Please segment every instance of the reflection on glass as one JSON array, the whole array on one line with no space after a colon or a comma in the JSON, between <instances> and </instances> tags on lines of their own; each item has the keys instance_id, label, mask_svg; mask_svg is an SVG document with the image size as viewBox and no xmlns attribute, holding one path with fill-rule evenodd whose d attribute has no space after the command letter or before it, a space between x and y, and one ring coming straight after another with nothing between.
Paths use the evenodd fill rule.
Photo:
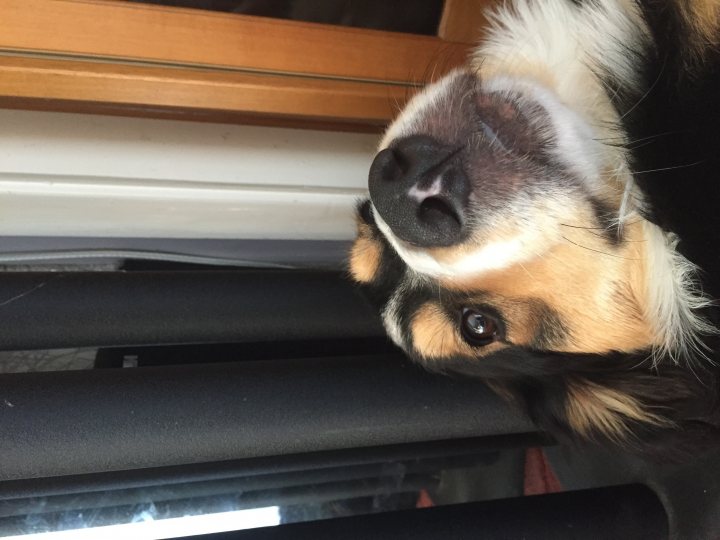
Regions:
<instances>
[{"instance_id":1,"label":"reflection on glass","mask_svg":"<svg viewBox=\"0 0 720 540\"><path fill-rule=\"evenodd\" d=\"M444 0L244 0L131 0L140 3L155 4L168 6L192 8L309 22L427 35L436 35Z\"/></svg>"},{"instance_id":2,"label":"reflection on glass","mask_svg":"<svg viewBox=\"0 0 720 540\"><path fill-rule=\"evenodd\" d=\"M209 534L272 526L280 524L279 507L268 507L211 514L186 516L156 520L149 514L141 514L138 521L113 525L83 527L2 537L6 540L124 540L129 538L142 539L153 538L157 539Z\"/></svg>"},{"instance_id":3,"label":"reflection on glass","mask_svg":"<svg viewBox=\"0 0 720 540\"><path fill-rule=\"evenodd\" d=\"M194 479L192 470L177 469L166 475L142 477L89 480L77 485L53 485L50 492L29 497L5 498L0 505L0 537L30 540L68 540L138 538L163 538L228 531L431 506L518 496L522 494L523 449L479 450L471 454L448 445L446 455L396 458L362 453L340 465L333 457L323 458L321 454L306 462L294 458L289 462L267 462L262 468L244 467L234 470L211 470Z\"/></svg>"}]
</instances>

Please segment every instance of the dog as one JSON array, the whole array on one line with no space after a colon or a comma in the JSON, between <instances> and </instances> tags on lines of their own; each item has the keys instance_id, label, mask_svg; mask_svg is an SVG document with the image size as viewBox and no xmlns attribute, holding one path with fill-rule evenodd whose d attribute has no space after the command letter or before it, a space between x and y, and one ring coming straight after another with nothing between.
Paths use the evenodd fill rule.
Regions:
<instances>
[{"instance_id":1,"label":"dog","mask_svg":"<svg viewBox=\"0 0 720 540\"><path fill-rule=\"evenodd\" d=\"M414 96L387 130L369 172L369 198L357 206L357 236L349 256L350 274L377 305L389 337L411 357L430 370L482 378L497 394L524 409L540 428L560 440L588 441L641 452L683 448L687 450L720 440L718 313L716 301L720 285L720 0L509 0L488 13L489 26L465 68L456 69Z\"/></svg>"}]
</instances>

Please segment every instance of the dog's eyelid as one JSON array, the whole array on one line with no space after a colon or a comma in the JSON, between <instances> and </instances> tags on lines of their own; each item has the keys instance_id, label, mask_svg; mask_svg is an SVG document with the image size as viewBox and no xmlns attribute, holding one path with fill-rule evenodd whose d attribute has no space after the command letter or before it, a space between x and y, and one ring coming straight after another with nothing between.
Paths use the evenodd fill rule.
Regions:
<instances>
[{"instance_id":1,"label":"dog's eyelid","mask_svg":"<svg viewBox=\"0 0 720 540\"><path fill-rule=\"evenodd\" d=\"M505 320L501 311L494 305L481 301L474 301L470 300L464 301L460 300L453 303L460 316L467 310L472 310L481 312L498 320L498 322L505 324Z\"/></svg>"}]
</instances>

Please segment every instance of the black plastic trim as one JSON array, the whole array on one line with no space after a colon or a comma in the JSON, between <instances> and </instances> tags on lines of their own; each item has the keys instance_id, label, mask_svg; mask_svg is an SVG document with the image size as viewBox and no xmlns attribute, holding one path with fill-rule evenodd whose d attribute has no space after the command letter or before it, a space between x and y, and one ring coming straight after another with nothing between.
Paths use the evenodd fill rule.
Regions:
<instances>
[{"instance_id":1,"label":"black plastic trim","mask_svg":"<svg viewBox=\"0 0 720 540\"><path fill-rule=\"evenodd\" d=\"M375 355L371 356L293 360L239 361L235 363L59 372L7 374L0 376L0 454L2 461L0 480L31 478L156 467L470 437L525 433L535 430L528 419L506 405L478 381L434 376L407 362L399 355Z\"/></svg>"},{"instance_id":2,"label":"black plastic trim","mask_svg":"<svg viewBox=\"0 0 720 540\"><path fill-rule=\"evenodd\" d=\"M339 273L313 271L240 270L230 271L58 272L2 273L0 288L0 350L17 350L144 345L356 338L384 335L377 313L361 296L353 285Z\"/></svg>"},{"instance_id":3,"label":"black plastic trim","mask_svg":"<svg viewBox=\"0 0 720 540\"><path fill-rule=\"evenodd\" d=\"M341 538L345 540L500 540L514 539L535 540L662 540L669 537L667 516L659 499L648 487L638 485L616 487L422 509L392 512L291 524L274 527L192 537L205 540L309 540Z\"/></svg>"}]
</instances>

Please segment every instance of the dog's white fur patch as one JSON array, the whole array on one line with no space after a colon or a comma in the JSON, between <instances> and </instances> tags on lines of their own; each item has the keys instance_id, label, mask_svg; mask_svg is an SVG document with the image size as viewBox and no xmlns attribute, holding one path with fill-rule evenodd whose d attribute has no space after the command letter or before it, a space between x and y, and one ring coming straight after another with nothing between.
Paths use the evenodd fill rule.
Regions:
<instances>
[{"instance_id":1,"label":"dog's white fur patch","mask_svg":"<svg viewBox=\"0 0 720 540\"><path fill-rule=\"evenodd\" d=\"M387 303L381 315L386 332L395 345L401 348L405 347L399 320L400 301L403 293L403 285L396 290Z\"/></svg>"},{"instance_id":2,"label":"dog's white fur patch","mask_svg":"<svg viewBox=\"0 0 720 540\"><path fill-rule=\"evenodd\" d=\"M654 326L656 345L653 351L653 363L654 367L662 358L668 358L677 364L680 360L691 361L698 359L707 359L707 353L701 341L701 336L713 334L718 331L703 318L698 315L698 311L712 304L711 300L704 296L697 279L697 267L675 250L679 240L675 234L665 232L655 225L646 221L642 223L646 242L647 302L645 316Z\"/></svg>"},{"instance_id":3,"label":"dog's white fur patch","mask_svg":"<svg viewBox=\"0 0 720 540\"><path fill-rule=\"evenodd\" d=\"M424 250L410 245L398 239L379 215L375 212L375 220L379 229L385 236L398 254L408 266L418 273L433 277L452 277L475 276L488 271L502 269L526 260L532 255L532 251L528 251L527 246L532 245L535 240L541 239L541 233L529 231L508 241L491 243L480 248L451 263L444 263L437 260Z\"/></svg>"},{"instance_id":4,"label":"dog's white fur patch","mask_svg":"<svg viewBox=\"0 0 720 540\"><path fill-rule=\"evenodd\" d=\"M559 195L542 201L543 205L537 206L528 198L520 198L504 210L506 214L528 216L536 226L522 229L517 234L506 240L486 243L450 262L439 261L424 249L413 246L397 238L378 212L373 211L376 225L406 264L418 274L436 278L447 277L476 277L485 272L503 269L534 258L553 245L564 240L558 224L558 218L570 203L570 198Z\"/></svg>"}]
</instances>

